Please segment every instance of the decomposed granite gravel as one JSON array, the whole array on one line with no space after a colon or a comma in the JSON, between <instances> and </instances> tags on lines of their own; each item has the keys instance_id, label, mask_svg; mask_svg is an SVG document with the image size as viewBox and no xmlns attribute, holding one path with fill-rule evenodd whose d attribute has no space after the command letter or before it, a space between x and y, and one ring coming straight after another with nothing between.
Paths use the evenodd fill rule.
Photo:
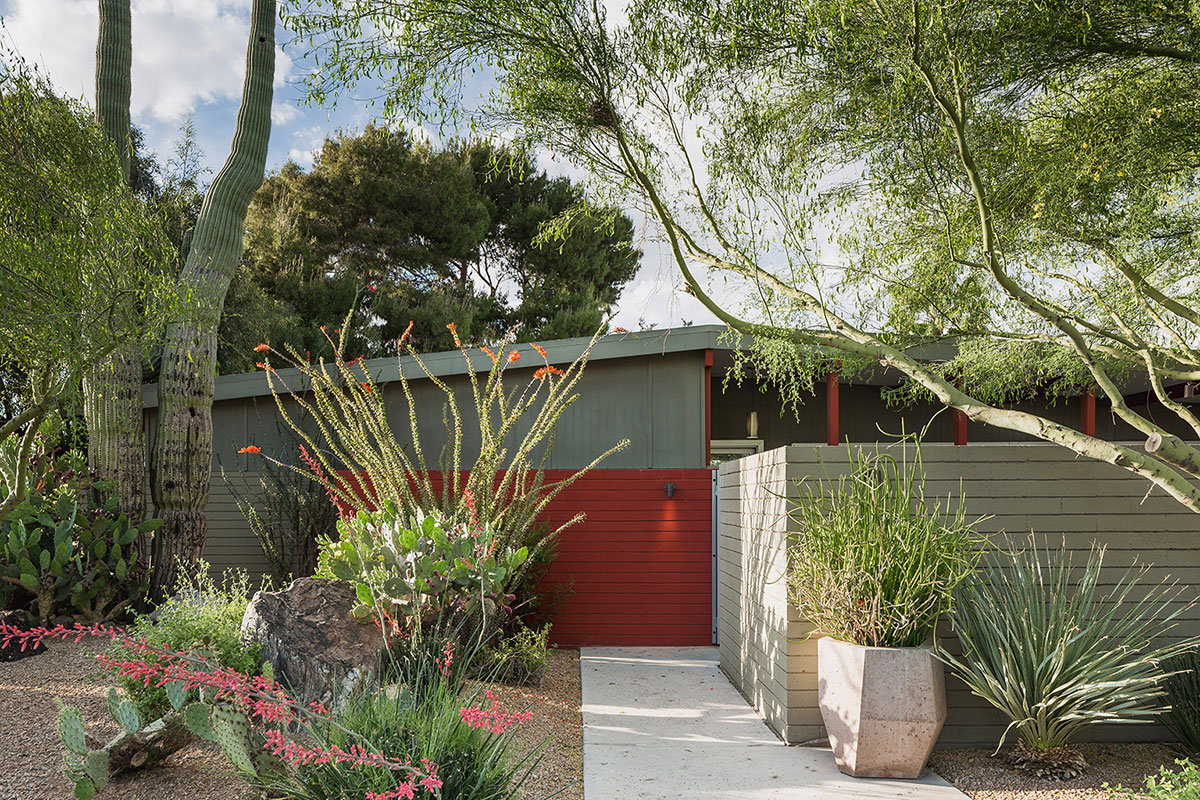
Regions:
<instances>
[{"instance_id":1,"label":"decomposed granite gravel","mask_svg":"<svg viewBox=\"0 0 1200 800\"><path fill-rule=\"evenodd\" d=\"M56 720L59 699L80 709L90 732L103 739L118 733L103 705L108 686L88 679L97 671L93 655L97 642L47 642L48 653L10 663L0 663L0 800L63 800L72 796L71 786L64 777ZM565 800L582 800L582 730L578 652L573 650L552 650L546 675L539 687L501 687L497 692L508 710L534 710L534 718L519 729L517 749L533 747L549 737L542 759L530 778L524 798L540 798L565 786L570 787L555 797ZM97 800L252 800L257 794L234 776L217 746L199 741L168 757L162 765L115 779L105 790L97 794Z\"/></svg>"},{"instance_id":2,"label":"decomposed granite gravel","mask_svg":"<svg viewBox=\"0 0 1200 800\"><path fill-rule=\"evenodd\" d=\"M1162 744L1107 744L1094 743L1078 745L1090 768L1074 780L1048 781L1014 771L1009 764L1006 750L992 758L992 750L973 748L935 751L929 763L930 769L945 778L974 800L1108 800L1115 794L1105 789L1105 785L1141 788L1146 776L1154 774L1164 765L1174 768L1176 753L1169 746Z\"/></svg>"}]
</instances>

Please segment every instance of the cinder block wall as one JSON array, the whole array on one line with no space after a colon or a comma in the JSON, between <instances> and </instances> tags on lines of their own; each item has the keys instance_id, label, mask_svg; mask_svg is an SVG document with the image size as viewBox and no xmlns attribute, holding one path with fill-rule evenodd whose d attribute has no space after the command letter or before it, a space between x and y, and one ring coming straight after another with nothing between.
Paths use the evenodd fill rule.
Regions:
<instances>
[{"instance_id":1,"label":"cinder block wall","mask_svg":"<svg viewBox=\"0 0 1200 800\"><path fill-rule=\"evenodd\" d=\"M1152 565L1143 580L1156 582L1168 576L1185 584L1187 597L1197 596L1200 579L1200 519L1157 489L1147 494L1150 484L1111 465L1080 459L1062 448L1047 444L1013 444L923 445L928 497L964 494L969 516L994 515L980 526L998 542L1026 546L1032 530L1039 546L1064 544L1081 564L1093 542L1108 547L1105 563L1109 584L1134 563ZM719 474L718 595L722 668L775 731L791 744L825 736L816 705L816 639L805 638L809 628L788 609L783 574L788 523L785 495L796 496L795 481L806 475L838 474L847 467L847 448L818 445L793 445L725 464ZM1005 726L1002 717L955 679L947 679L948 718L939 745L995 745ZM1111 742L1163 739L1164 731L1155 724L1097 727L1090 737ZM1192 608L1168 637L1200 636L1200 611ZM952 636L945 629L938 634L949 649L956 649Z\"/></svg>"}]
</instances>

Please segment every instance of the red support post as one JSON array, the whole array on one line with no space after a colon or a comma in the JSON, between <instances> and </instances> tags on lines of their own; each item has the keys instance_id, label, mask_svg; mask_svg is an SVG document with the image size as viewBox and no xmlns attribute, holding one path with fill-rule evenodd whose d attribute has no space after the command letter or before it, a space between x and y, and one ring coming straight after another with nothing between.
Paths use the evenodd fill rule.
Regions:
<instances>
[{"instance_id":1,"label":"red support post","mask_svg":"<svg viewBox=\"0 0 1200 800\"><path fill-rule=\"evenodd\" d=\"M839 408L838 390L839 386L839 374L836 370L828 373L826 377L827 399L826 415L827 419L827 444L831 446L839 445L840 439Z\"/></svg>"},{"instance_id":2,"label":"red support post","mask_svg":"<svg viewBox=\"0 0 1200 800\"><path fill-rule=\"evenodd\" d=\"M711 464L711 443L712 439L711 432L711 377L713 362L713 349L705 349L704 387L705 419L705 466Z\"/></svg>"},{"instance_id":3,"label":"red support post","mask_svg":"<svg viewBox=\"0 0 1200 800\"><path fill-rule=\"evenodd\" d=\"M1095 437L1095 409L1096 405L1095 390L1095 386L1090 386L1085 389L1080 398L1081 402L1080 413L1080 431L1087 436Z\"/></svg>"},{"instance_id":4,"label":"red support post","mask_svg":"<svg viewBox=\"0 0 1200 800\"><path fill-rule=\"evenodd\" d=\"M968 443L968 419L965 413L958 409L954 409L954 444L957 446L966 446Z\"/></svg>"}]
</instances>

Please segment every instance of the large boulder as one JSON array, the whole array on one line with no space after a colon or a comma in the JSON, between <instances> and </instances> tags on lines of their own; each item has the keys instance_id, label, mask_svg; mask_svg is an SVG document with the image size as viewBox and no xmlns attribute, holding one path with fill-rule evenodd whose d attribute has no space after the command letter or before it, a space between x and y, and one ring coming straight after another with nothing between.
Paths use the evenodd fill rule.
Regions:
<instances>
[{"instance_id":1,"label":"large boulder","mask_svg":"<svg viewBox=\"0 0 1200 800\"><path fill-rule=\"evenodd\" d=\"M0 647L0 662L9 662L24 659L45 652L47 647L42 643L28 645L23 651L18 641L14 640L7 645ZM16 628L22 631L30 630L31 626L26 612L17 610L0 611L0 623L10 628ZM5 637L0 633L0 645Z\"/></svg>"},{"instance_id":2,"label":"large boulder","mask_svg":"<svg viewBox=\"0 0 1200 800\"><path fill-rule=\"evenodd\" d=\"M381 632L373 625L357 623L350 618L350 611L356 603L355 592L348 582L301 577L281 592L258 592L247 607L242 624L242 633L262 646L262 658L271 664L278 680L290 688L302 704L318 702L332 707L359 685L373 681L384 642Z\"/></svg>"}]
</instances>

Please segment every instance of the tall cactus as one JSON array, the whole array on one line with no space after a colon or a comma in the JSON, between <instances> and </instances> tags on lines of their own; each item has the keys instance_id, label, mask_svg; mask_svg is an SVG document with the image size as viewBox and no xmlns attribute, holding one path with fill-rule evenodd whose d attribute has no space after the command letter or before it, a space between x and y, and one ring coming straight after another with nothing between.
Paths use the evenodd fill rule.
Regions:
<instances>
[{"instance_id":1,"label":"tall cactus","mask_svg":"<svg viewBox=\"0 0 1200 800\"><path fill-rule=\"evenodd\" d=\"M119 510L135 524L142 520L145 508L144 490L146 457L141 391L142 359L139 345L132 343L118 348L89 371L85 378L83 409L88 432L88 461L90 469L114 484ZM99 0L99 25L96 55L96 120L116 147L125 179L130 177L130 112L132 51L130 0ZM141 564L148 563L149 535L143 534L134 548L142 554Z\"/></svg>"},{"instance_id":2,"label":"tall cactus","mask_svg":"<svg viewBox=\"0 0 1200 800\"><path fill-rule=\"evenodd\" d=\"M274 71L276 0L254 0L242 100L229 158L208 189L192 236L191 247L178 281L190 297L186 318L167 326L158 385L158 421L152 456L152 492L157 512L165 521L155 540L151 595L161 599L176 581L176 557L189 564L201 557L206 537L204 509L208 499L212 468L212 404L216 366L217 332L224 299L243 250L243 229L246 212L264 174L270 129Z\"/></svg>"}]
</instances>

